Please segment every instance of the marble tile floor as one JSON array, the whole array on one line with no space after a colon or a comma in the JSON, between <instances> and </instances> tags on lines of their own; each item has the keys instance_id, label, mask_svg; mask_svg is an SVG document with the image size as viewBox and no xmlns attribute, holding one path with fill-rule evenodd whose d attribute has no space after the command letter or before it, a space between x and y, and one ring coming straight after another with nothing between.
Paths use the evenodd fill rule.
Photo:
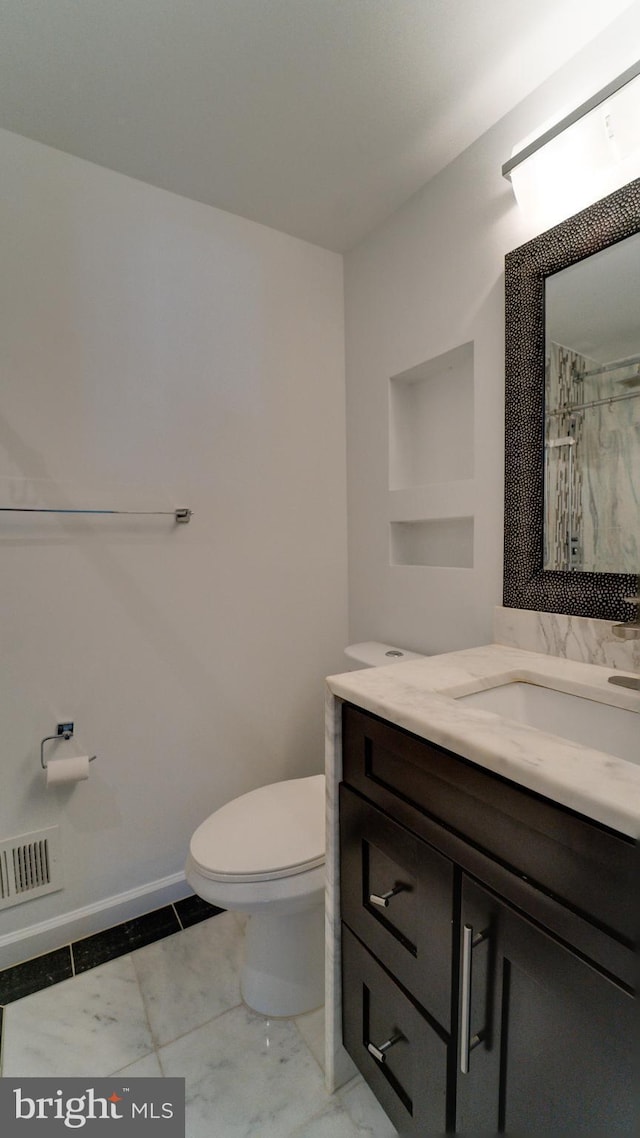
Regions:
<instances>
[{"instance_id":1,"label":"marble tile floor","mask_svg":"<svg viewBox=\"0 0 640 1138\"><path fill-rule=\"evenodd\" d=\"M240 921L228 911L11 1003L4 1008L0 1072L4 1077L51 1076L177 1076L186 1078L186 1138L358 1138L392 1138L396 1133L364 1082L358 1077L331 1097L326 1091L321 1067L324 1047L323 1010L290 1019L268 1020L249 1011L242 1003L237 978L242 936Z\"/></svg>"}]
</instances>

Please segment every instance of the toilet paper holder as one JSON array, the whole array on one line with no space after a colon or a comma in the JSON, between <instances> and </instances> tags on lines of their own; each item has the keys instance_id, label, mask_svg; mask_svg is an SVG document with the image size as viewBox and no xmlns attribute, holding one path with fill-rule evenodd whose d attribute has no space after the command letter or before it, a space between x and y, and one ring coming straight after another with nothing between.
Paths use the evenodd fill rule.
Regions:
<instances>
[{"instance_id":1,"label":"toilet paper holder","mask_svg":"<svg viewBox=\"0 0 640 1138\"><path fill-rule=\"evenodd\" d=\"M58 741L62 739L67 741L73 737L74 731L74 722L66 722L57 724L57 730L56 734L48 736L42 739L40 746L41 765L43 770L47 770L47 764L44 758L44 746L47 741ZM89 762L94 761L98 756L94 755L89 757Z\"/></svg>"}]
</instances>

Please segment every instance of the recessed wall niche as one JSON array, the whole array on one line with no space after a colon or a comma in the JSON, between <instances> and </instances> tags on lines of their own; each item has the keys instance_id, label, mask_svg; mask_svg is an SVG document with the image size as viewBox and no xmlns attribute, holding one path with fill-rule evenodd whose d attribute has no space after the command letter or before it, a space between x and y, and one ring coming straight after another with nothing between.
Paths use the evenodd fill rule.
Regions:
<instances>
[{"instance_id":1,"label":"recessed wall niche","mask_svg":"<svg viewBox=\"0 0 640 1138\"><path fill-rule=\"evenodd\" d=\"M440 518L418 521L390 522L390 559L392 565L416 565L436 567L473 568L473 551L474 521L472 517Z\"/></svg>"},{"instance_id":2,"label":"recessed wall niche","mask_svg":"<svg viewBox=\"0 0 640 1138\"><path fill-rule=\"evenodd\" d=\"M448 567L470 569L474 563L474 515L475 511L474 460L474 345L469 342L389 378L389 559L392 566Z\"/></svg>"},{"instance_id":3,"label":"recessed wall niche","mask_svg":"<svg viewBox=\"0 0 640 1138\"><path fill-rule=\"evenodd\" d=\"M470 480L474 473L473 427L473 343L469 342L392 377L389 388L389 490L396 490L436 483Z\"/></svg>"}]
</instances>

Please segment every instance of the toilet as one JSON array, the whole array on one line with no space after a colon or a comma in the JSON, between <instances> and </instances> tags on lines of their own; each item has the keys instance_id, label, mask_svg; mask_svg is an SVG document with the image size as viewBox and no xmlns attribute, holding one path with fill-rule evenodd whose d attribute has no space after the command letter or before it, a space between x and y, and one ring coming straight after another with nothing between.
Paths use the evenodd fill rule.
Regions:
<instances>
[{"instance_id":1,"label":"toilet","mask_svg":"<svg viewBox=\"0 0 640 1138\"><path fill-rule=\"evenodd\" d=\"M265 785L232 800L205 819L192 835L185 871L187 881L196 894L213 905L247 915L241 983L242 1000L252 1009L266 1016L291 1017L314 1009L324 1004L325 775L319 774ZM377 666L420 656L379 642L367 642L346 648L350 669Z\"/></svg>"}]
</instances>

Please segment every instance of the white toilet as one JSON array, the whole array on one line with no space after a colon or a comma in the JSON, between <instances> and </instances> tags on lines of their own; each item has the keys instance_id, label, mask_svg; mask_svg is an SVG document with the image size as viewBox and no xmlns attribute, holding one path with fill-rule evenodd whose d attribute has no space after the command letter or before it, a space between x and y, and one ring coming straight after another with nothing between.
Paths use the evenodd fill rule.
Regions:
<instances>
[{"instance_id":1,"label":"white toilet","mask_svg":"<svg viewBox=\"0 0 640 1138\"><path fill-rule=\"evenodd\" d=\"M324 1001L325 776L321 774L269 784L236 798L209 816L193 834L185 869L186 879L196 894L213 905L248 914L241 979L242 998L249 1007L267 1016L294 1016L321 1006ZM346 648L351 667L371 667L420 656L375 641Z\"/></svg>"}]
</instances>

